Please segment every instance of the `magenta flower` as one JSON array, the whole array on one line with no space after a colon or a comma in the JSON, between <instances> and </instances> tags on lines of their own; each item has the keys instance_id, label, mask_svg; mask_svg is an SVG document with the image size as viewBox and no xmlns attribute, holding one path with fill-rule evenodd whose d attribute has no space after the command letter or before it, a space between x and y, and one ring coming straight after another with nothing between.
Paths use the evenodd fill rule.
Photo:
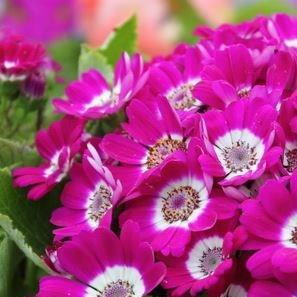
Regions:
<instances>
[{"instance_id":1,"label":"magenta flower","mask_svg":"<svg viewBox=\"0 0 297 297\"><path fill-rule=\"evenodd\" d=\"M297 167L297 111L295 107L295 103L296 99L295 97L290 97L283 101L281 105L279 113L278 120L280 127L277 131L277 139L284 148L283 156L282 161L282 165L280 170L285 174L291 174Z\"/></svg>"},{"instance_id":2,"label":"magenta flower","mask_svg":"<svg viewBox=\"0 0 297 297\"><path fill-rule=\"evenodd\" d=\"M13 169L14 185L18 187L32 187L28 193L28 198L34 200L39 199L47 193L66 176L72 165L74 158L80 149L81 141L81 137L83 129L83 121L70 117L66 117L61 120L54 122L47 131L43 130L39 131L36 137L36 146L40 156L44 159L44 163L37 167L25 167Z\"/></svg>"},{"instance_id":3,"label":"magenta flower","mask_svg":"<svg viewBox=\"0 0 297 297\"><path fill-rule=\"evenodd\" d=\"M233 103L223 112L212 110L203 115L203 130L206 153L199 158L203 171L213 176L218 176L223 178L220 184L224 186L231 185L239 185L249 180L253 180L259 178L263 173L267 166L271 166L278 161L281 154L281 149L277 147L271 147L274 137L274 129L273 124L276 119L277 113L270 105L265 105L259 100L243 100Z\"/></svg>"},{"instance_id":4,"label":"magenta flower","mask_svg":"<svg viewBox=\"0 0 297 297\"><path fill-rule=\"evenodd\" d=\"M103 228L99 228L92 232L83 232L74 237L72 241L65 243L62 247L58 249L58 258L63 269L70 274L74 276L74 280L56 276L43 277L40 282L40 288L37 297L58 297L115 296L135 296L140 297L146 295L156 287L162 280L166 272L166 267L162 262L154 263L154 256L150 245L140 240L140 231L138 225L132 222L127 222L122 228L120 239L110 230Z\"/></svg>"},{"instance_id":5,"label":"magenta flower","mask_svg":"<svg viewBox=\"0 0 297 297\"><path fill-rule=\"evenodd\" d=\"M266 29L268 34L267 38L272 38L276 44L280 44L285 46L289 48L296 49L297 47L297 22L296 17L291 16L284 14L277 14L273 16L267 21L267 28L263 27L264 31Z\"/></svg>"},{"instance_id":6,"label":"magenta flower","mask_svg":"<svg viewBox=\"0 0 297 297\"><path fill-rule=\"evenodd\" d=\"M226 225L220 224L210 230L201 232L194 233L190 243L187 247L183 256L177 258L173 257L165 257L164 262L167 266L167 274L162 284L167 289L173 289L172 296L181 296L189 291L193 296L202 291L216 285L225 278L226 278L233 265L232 255L241 241L241 232L239 229L234 231L234 234L230 232L227 233Z\"/></svg>"},{"instance_id":7,"label":"magenta flower","mask_svg":"<svg viewBox=\"0 0 297 297\"><path fill-rule=\"evenodd\" d=\"M119 181L115 181L109 170L103 166L99 155L96 149L89 143L87 152L84 153L82 164L75 164L72 168L70 172L71 181L64 187L61 198L63 206L53 212L51 220L52 224L62 227L58 229L54 230L54 234L61 237L67 237L75 235L84 230L94 230L100 226L109 228L111 224L113 207L117 204L121 194L121 185Z\"/></svg>"},{"instance_id":8,"label":"magenta flower","mask_svg":"<svg viewBox=\"0 0 297 297\"><path fill-rule=\"evenodd\" d=\"M201 79L200 72L202 68L201 59L202 61L202 55L198 48L199 47L188 47L185 51L180 63L172 61L165 61L155 62L150 69L149 87L155 95L161 95L167 98L168 100L175 109L185 111L197 111L202 104L198 97L193 94L194 87Z\"/></svg>"},{"instance_id":9,"label":"magenta flower","mask_svg":"<svg viewBox=\"0 0 297 297\"><path fill-rule=\"evenodd\" d=\"M45 49L39 44L32 43L26 42L20 39L13 36L8 37L4 37L0 42L0 80L5 81L20 81L24 80L31 74L37 70L42 64L44 60L45 56Z\"/></svg>"},{"instance_id":10,"label":"magenta flower","mask_svg":"<svg viewBox=\"0 0 297 297\"><path fill-rule=\"evenodd\" d=\"M228 47L224 50L215 52L214 60L213 64L207 65L203 70L201 75L203 79L197 86L194 93L204 104L221 109L233 102L238 100L244 97L248 97L251 91L256 78L255 75L256 70L251 56L248 49L242 45L236 45Z\"/></svg>"},{"instance_id":11,"label":"magenta flower","mask_svg":"<svg viewBox=\"0 0 297 297\"><path fill-rule=\"evenodd\" d=\"M83 73L80 80L72 82L66 89L67 100L59 99L55 99L53 103L57 111L67 114L90 119L98 119L114 113L116 112L138 92L146 82L148 76L148 72L144 71L142 59L140 55L136 54L130 58L127 53L124 53L119 60L115 68L114 82L112 88L111 88L106 80L101 73L94 69Z\"/></svg>"},{"instance_id":12,"label":"magenta flower","mask_svg":"<svg viewBox=\"0 0 297 297\"><path fill-rule=\"evenodd\" d=\"M185 135L179 119L176 113L165 98L157 98L152 102L147 104L135 99L131 102L126 111L129 122L122 125L128 135L126 136L118 134L109 134L104 137L102 143L103 150L112 158L120 162L120 165L111 169L115 176L122 182L123 188L125 193L129 192L141 178L150 173L161 164L176 151L185 151L187 147Z\"/></svg>"},{"instance_id":13,"label":"magenta flower","mask_svg":"<svg viewBox=\"0 0 297 297\"><path fill-rule=\"evenodd\" d=\"M165 255L171 254L175 256L182 256L186 245L190 241L192 231L201 231L212 228L217 220L228 219L235 215L237 204L218 191L211 193L212 185L212 179L202 171L198 162L198 155L195 151L195 143L190 143L187 155L183 154L178 158L172 161L168 161L160 170L154 173L140 184L137 189L137 197L127 203L125 211L120 215L120 223L130 219L138 222L143 232L143 239L152 243L152 246L155 251L160 251Z\"/></svg>"},{"instance_id":14,"label":"magenta flower","mask_svg":"<svg viewBox=\"0 0 297 297\"><path fill-rule=\"evenodd\" d=\"M291 177L289 185L286 185L286 179L282 180L268 180L261 189L257 199L249 200L245 201L242 206L243 213L240 219L242 224L250 234L248 241L245 244L244 248L258 250L247 262L247 266L254 278L270 278L274 276L279 277L285 274L285 278L289 283L290 279L296 279L297 265L297 189L297 171Z\"/></svg>"}]
</instances>

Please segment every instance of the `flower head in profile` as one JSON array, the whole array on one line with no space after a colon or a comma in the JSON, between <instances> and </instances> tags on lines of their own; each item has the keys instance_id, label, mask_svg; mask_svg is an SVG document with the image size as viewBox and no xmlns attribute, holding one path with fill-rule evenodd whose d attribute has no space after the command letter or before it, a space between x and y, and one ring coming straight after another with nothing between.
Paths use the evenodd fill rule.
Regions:
<instances>
[{"instance_id":1,"label":"flower head in profile","mask_svg":"<svg viewBox=\"0 0 297 297\"><path fill-rule=\"evenodd\" d=\"M83 230L93 230L101 226L109 228L111 224L113 207L118 203L121 193L121 185L119 181L114 179L110 171L102 163L98 151L89 143L83 157L82 164L74 164L70 172L71 181L66 184L63 190L61 198L63 206L52 213L51 223L62 228L54 230L54 234L60 237L68 237L77 234Z\"/></svg>"},{"instance_id":2,"label":"flower head in profile","mask_svg":"<svg viewBox=\"0 0 297 297\"><path fill-rule=\"evenodd\" d=\"M297 25L297 21L295 17L284 14L276 14L267 20L266 25L263 29L267 36L266 37L271 40L280 47L285 47L291 49L297 49L297 31L296 27Z\"/></svg>"},{"instance_id":3,"label":"flower head in profile","mask_svg":"<svg viewBox=\"0 0 297 297\"><path fill-rule=\"evenodd\" d=\"M61 297L112 296L131 297L129 296L141 297L146 295L151 291L161 282L165 275L166 269L165 265L161 262L155 263L153 251L149 244L140 240L140 230L137 224L130 221L123 226L119 239L112 231L101 227L92 232L82 232L71 240L58 249L57 254L61 268L66 272L75 278L71 279L58 276L52 276L41 278L38 297Z\"/></svg>"},{"instance_id":4,"label":"flower head in profile","mask_svg":"<svg viewBox=\"0 0 297 297\"><path fill-rule=\"evenodd\" d=\"M36 146L40 156L45 160L39 167L24 167L14 169L13 174L15 187L29 187L31 188L28 193L28 198L34 200L40 199L42 197L47 193L67 175L73 163L74 158L80 149L81 141L81 137L84 125L83 121L67 116L61 120L55 122L46 130L39 131L36 137Z\"/></svg>"},{"instance_id":5,"label":"flower head in profile","mask_svg":"<svg viewBox=\"0 0 297 297\"><path fill-rule=\"evenodd\" d=\"M230 104L224 112L213 110L208 112L203 115L203 129L205 148L205 154L199 157L203 170L213 176L217 176L223 178L220 184L224 186L231 185L240 185L249 180L254 180L260 177L268 166L270 166L279 160L282 150L278 147L271 147L274 137L274 129L273 124L276 119L277 113L275 109L270 105L263 104L261 100L241 100Z\"/></svg>"},{"instance_id":6,"label":"flower head in profile","mask_svg":"<svg viewBox=\"0 0 297 297\"><path fill-rule=\"evenodd\" d=\"M0 41L0 80L5 81L22 81L26 79L29 75L33 73L42 65L45 58L45 50L41 44L32 43L25 41L19 37L8 35L10 36L4 36Z\"/></svg>"},{"instance_id":7,"label":"flower head in profile","mask_svg":"<svg viewBox=\"0 0 297 297\"><path fill-rule=\"evenodd\" d=\"M163 165L159 170L153 173L137 187L137 195L127 203L124 211L120 216L120 223L130 219L138 222L143 232L143 238L151 243L155 251L160 251L165 255L171 254L175 256L181 256L185 250L186 244L190 241L192 232L211 229L218 220L227 219L235 216L237 205L232 199L228 199L222 192L218 191L211 193L212 187L212 179L202 171L198 161L198 153L196 150L195 141L191 140L187 154L184 153Z\"/></svg>"},{"instance_id":8,"label":"flower head in profile","mask_svg":"<svg viewBox=\"0 0 297 297\"><path fill-rule=\"evenodd\" d=\"M242 205L242 215L240 219L241 224L245 227L249 234L249 237L243 248L256 251L247 262L247 266L254 278L261 279L267 279L275 276L289 285L294 279L296 282L297 264L297 187L297 173L296 171L291 175L289 183L287 179L277 180L268 180L260 190L259 194L256 199L246 200Z\"/></svg>"},{"instance_id":9,"label":"flower head in profile","mask_svg":"<svg viewBox=\"0 0 297 297\"><path fill-rule=\"evenodd\" d=\"M142 59L140 55L136 54L130 58L127 53L123 53L116 65L115 69L113 86L111 87L104 76L99 71L92 69L82 74L80 79L71 83L66 89L67 100L59 99L55 99L53 103L57 111L67 114L90 119L98 119L117 112L127 102L140 90L147 80L148 72L144 70L144 67Z\"/></svg>"},{"instance_id":10,"label":"flower head in profile","mask_svg":"<svg viewBox=\"0 0 297 297\"><path fill-rule=\"evenodd\" d=\"M145 103L136 99L132 101L126 110L129 122L122 125L126 135L117 134L115 133L105 135L101 145L104 152L112 158L120 162L118 166L111 167L111 171L122 183L124 192L126 193L132 190L138 182L164 162L176 151L185 151L187 147L186 136L179 118L174 110L166 99L158 96L154 101Z\"/></svg>"}]
</instances>

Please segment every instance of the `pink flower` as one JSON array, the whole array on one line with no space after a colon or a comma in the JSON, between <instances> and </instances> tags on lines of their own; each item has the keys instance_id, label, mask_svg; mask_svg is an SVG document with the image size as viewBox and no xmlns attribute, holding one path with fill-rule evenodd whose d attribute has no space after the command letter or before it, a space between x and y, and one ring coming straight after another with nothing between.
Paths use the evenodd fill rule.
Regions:
<instances>
[{"instance_id":1,"label":"pink flower","mask_svg":"<svg viewBox=\"0 0 297 297\"><path fill-rule=\"evenodd\" d=\"M297 111L295 107L296 96L290 97L283 101L281 105L278 117L278 121L280 126L277 130L277 140L284 149L280 171L284 174L291 174L297 167Z\"/></svg>"},{"instance_id":2,"label":"pink flower","mask_svg":"<svg viewBox=\"0 0 297 297\"><path fill-rule=\"evenodd\" d=\"M32 43L27 42L19 38L13 36L9 36L0 40L0 80L5 81L21 81L25 80L28 76L37 70L42 64L44 60L45 56L45 50L40 44Z\"/></svg>"},{"instance_id":3,"label":"pink flower","mask_svg":"<svg viewBox=\"0 0 297 297\"><path fill-rule=\"evenodd\" d=\"M62 227L53 231L56 236L66 237L73 236L83 230L93 230L101 226L109 228L112 220L112 213L114 206L118 203L121 193L121 185L119 181L115 181L112 175L108 169L104 167L97 151L91 144L88 144L88 150L84 153L82 164L75 164L72 168L70 172L71 181L67 183L63 190L61 198L63 206L53 212L51 220L52 224Z\"/></svg>"},{"instance_id":4,"label":"pink flower","mask_svg":"<svg viewBox=\"0 0 297 297\"><path fill-rule=\"evenodd\" d=\"M254 180L260 177L268 166L274 165L279 159L282 152L281 148L275 147L271 147L274 137L274 128L273 124L276 119L277 113L270 105L263 104L260 100L240 100L229 105L224 112L214 110L208 112L203 115L203 131L205 147L205 154L199 157L203 171L213 176L223 177L220 184L224 186L233 185L240 185L249 180Z\"/></svg>"},{"instance_id":5,"label":"pink flower","mask_svg":"<svg viewBox=\"0 0 297 297\"><path fill-rule=\"evenodd\" d=\"M132 222L127 222L122 228L120 239L110 230L103 228L99 228L92 232L83 232L74 237L72 241L66 243L57 251L59 260L62 268L68 273L73 275L74 279L69 279L58 276L52 276L41 278L38 297L60 297L75 296L79 297L104 295L105 296L142 296L146 295L156 287L162 280L166 272L166 267L162 262L154 263L154 256L150 245L140 240L140 231L138 225Z\"/></svg>"},{"instance_id":6,"label":"pink flower","mask_svg":"<svg viewBox=\"0 0 297 297\"><path fill-rule=\"evenodd\" d=\"M265 183L256 199L245 201L242 206L243 213L240 219L242 224L250 234L248 241L244 244L244 249L251 249L258 251L251 256L247 263L247 267L251 272L252 276L258 279L276 277L282 279L286 279L288 283L292 280L296 281L297 265L297 190L297 172L295 171L290 179L290 183L287 185L286 179L282 180L270 180Z\"/></svg>"},{"instance_id":7,"label":"pink flower","mask_svg":"<svg viewBox=\"0 0 297 297\"><path fill-rule=\"evenodd\" d=\"M242 98L261 98L266 99L269 104L276 106L283 94L286 98L294 89L295 71L294 58L291 54L283 51L279 52L272 57L269 65L265 64L265 69L262 64L259 65L259 54L255 55L246 47L242 45L233 45L219 51L215 51L214 56L214 61L205 66L201 72L202 81L198 83L193 92L195 96L199 98L205 104L218 109L223 109L231 103Z\"/></svg>"},{"instance_id":8,"label":"pink flower","mask_svg":"<svg viewBox=\"0 0 297 297\"><path fill-rule=\"evenodd\" d=\"M122 182L124 193L131 191L135 186L144 176L149 174L176 151L185 151L187 147L185 135L179 119L176 113L165 98L157 98L153 101L146 104L136 99L132 101L126 110L129 122L122 125L128 136L117 134L108 134L103 138L102 145L102 149L112 158L120 162L119 166L110 168L114 175Z\"/></svg>"},{"instance_id":9,"label":"pink flower","mask_svg":"<svg viewBox=\"0 0 297 297\"><path fill-rule=\"evenodd\" d=\"M160 251L165 255L171 254L175 256L181 256L184 252L186 245L190 240L192 231L201 231L209 229L213 227L217 220L228 219L235 216L237 204L223 195L220 191L215 190L211 194L212 186L212 179L202 171L198 162L198 155L195 151L195 143L190 143L187 155L183 154L171 161L169 161L156 172L142 182L138 187L136 197L126 204L125 210L120 216L120 223L130 219L138 222L143 232L143 239L152 243L152 246L155 251Z\"/></svg>"},{"instance_id":10,"label":"pink flower","mask_svg":"<svg viewBox=\"0 0 297 297\"><path fill-rule=\"evenodd\" d=\"M202 104L198 97L193 94L194 87L201 79L200 74L202 67L201 61L202 59L202 54L196 45L192 47L188 47L180 59L182 63L177 63L177 61L165 61L155 62L150 69L150 77L148 83L150 88L155 95L161 95L167 99L175 109L183 111L197 111Z\"/></svg>"},{"instance_id":11,"label":"pink flower","mask_svg":"<svg viewBox=\"0 0 297 297\"><path fill-rule=\"evenodd\" d=\"M18 168L13 171L14 185L18 187L25 187L30 186L31 188L28 194L28 198L34 200L39 199L47 193L68 174L73 162L74 158L80 149L81 141L81 136L83 128L83 121L70 117L66 117L61 120L54 122L47 131L43 130L39 131L36 137L36 146L40 156L44 159L44 163L37 167L28 167Z\"/></svg>"},{"instance_id":12,"label":"pink flower","mask_svg":"<svg viewBox=\"0 0 297 297\"><path fill-rule=\"evenodd\" d=\"M230 271L233 265L232 254L238 248L238 244L240 241L241 232L237 230L233 233L226 231L231 227L229 224L225 225L220 224L210 230L201 232L194 233L190 243L187 247L183 256L177 258L173 257L164 257L163 261L167 266L167 274L162 284L167 289L173 289L172 296L181 296L189 291L193 296L202 291L216 285L224 279Z\"/></svg>"},{"instance_id":13,"label":"pink flower","mask_svg":"<svg viewBox=\"0 0 297 297\"><path fill-rule=\"evenodd\" d=\"M101 73L94 69L83 73L80 80L72 82L66 89L66 94L69 100L57 99L53 100L53 103L57 111L67 114L90 119L98 119L117 112L126 103L140 90L147 80L148 74L143 68L143 62L141 56L136 54L130 58L127 53L124 53L117 63L115 70L113 87L111 88L106 80Z\"/></svg>"},{"instance_id":14,"label":"pink flower","mask_svg":"<svg viewBox=\"0 0 297 297\"><path fill-rule=\"evenodd\" d=\"M263 31L267 30L267 37L270 38L277 44L283 45L288 48L296 49L297 47L297 31L296 27L297 25L297 21L295 17L284 14L276 14L269 19L267 20L266 29L264 26Z\"/></svg>"}]
</instances>

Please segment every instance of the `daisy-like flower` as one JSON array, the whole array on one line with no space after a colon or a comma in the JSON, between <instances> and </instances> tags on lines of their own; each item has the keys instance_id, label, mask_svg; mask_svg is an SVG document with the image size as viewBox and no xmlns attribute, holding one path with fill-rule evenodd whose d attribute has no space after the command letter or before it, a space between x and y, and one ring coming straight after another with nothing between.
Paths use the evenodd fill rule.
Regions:
<instances>
[{"instance_id":1,"label":"daisy-like flower","mask_svg":"<svg viewBox=\"0 0 297 297\"><path fill-rule=\"evenodd\" d=\"M160 251L165 255L171 254L175 256L182 256L186 245L190 241L192 231L200 231L212 228L218 219L228 219L234 216L237 208L237 204L234 200L229 199L219 192L210 193L212 188L212 179L202 171L198 162L198 155L195 149L195 144L193 140L189 143L188 154L182 154L180 157L168 162L159 170L143 181L137 188L137 197L128 202L125 210L120 216L120 223L130 219L138 222L143 232L143 238L151 243L155 251Z\"/></svg>"},{"instance_id":2,"label":"daisy-like flower","mask_svg":"<svg viewBox=\"0 0 297 297\"><path fill-rule=\"evenodd\" d=\"M242 45L233 45L223 50L216 51L214 55L214 61L209 65L205 66L201 74L202 80L195 89L194 94L199 97L203 103L213 107L221 109L233 102L239 100L239 98L248 97L251 91L254 82L256 78L255 73L256 70L251 56L248 49Z\"/></svg>"},{"instance_id":3,"label":"daisy-like flower","mask_svg":"<svg viewBox=\"0 0 297 297\"><path fill-rule=\"evenodd\" d=\"M122 125L127 135L113 134L109 134L104 137L102 141L102 148L105 153L115 160L120 162L119 166L111 168L113 174L122 182L124 193L129 192L141 178L150 173L161 164L176 151L185 151L187 147L186 138L179 118L174 110L165 98L157 97L154 101L146 104L136 99L132 101L126 110L129 122Z\"/></svg>"},{"instance_id":4,"label":"daisy-like flower","mask_svg":"<svg viewBox=\"0 0 297 297\"><path fill-rule=\"evenodd\" d=\"M120 239L111 231L101 227L92 232L82 232L70 241L64 244L57 252L59 261L62 269L71 275L76 279L70 279L52 276L41 278L38 297L110 297L114 296L127 297L141 297L148 294L151 291L161 282L166 272L166 267L162 262L154 263L154 256L150 244L140 241L140 231L138 225L132 222L127 222L122 228Z\"/></svg>"},{"instance_id":5,"label":"daisy-like flower","mask_svg":"<svg viewBox=\"0 0 297 297\"><path fill-rule=\"evenodd\" d=\"M219 176L224 178L219 183L224 186L231 185L240 185L249 180L253 180L259 178L268 166L271 166L278 161L282 151L279 147L271 147L274 137L274 122L278 113L269 105L263 104L261 100L242 100L232 103L224 112L218 111L210 111L203 115L203 131L206 154L199 157L203 171L213 176Z\"/></svg>"},{"instance_id":6,"label":"daisy-like flower","mask_svg":"<svg viewBox=\"0 0 297 297\"><path fill-rule=\"evenodd\" d=\"M65 237L76 235L83 230L93 230L101 226L109 228L111 224L113 207L119 200L121 193L121 185L119 181L115 181L111 173L107 168L103 166L102 162L97 150L89 143L87 146L88 148L83 157L82 164L75 164L72 168L70 172L71 181L64 187L61 198L63 206L53 212L51 220L52 224L62 227L53 231L55 235Z\"/></svg>"},{"instance_id":7,"label":"daisy-like flower","mask_svg":"<svg viewBox=\"0 0 297 297\"><path fill-rule=\"evenodd\" d=\"M162 284L167 289L173 289L172 296L180 296L189 291L193 296L205 289L216 285L223 280L230 271L233 265L232 254L238 247L242 240L242 233L240 229L236 229L233 233L227 231L226 225L220 224L210 230L201 232L197 232L193 234L191 241L187 247L185 253L180 257L165 257L163 260L167 267L167 274Z\"/></svg>"},{"instance_id":8,"label":"daisy-like flower","mask_svg":"<svg viewBox=\"0 0 297 297\"><path fill-rule=\"evenodd\" d=\"M284 149L282 160L281 172L284 174L291 174L297 167L297 112L295 106L297 96L293 97L290 97L283 101L281 105L278 117L278 121L281 127L277 131L277 139L280 143L280 144Z\"/></svg>"},{"instance_id":9,"label":"daisy-like flower","mask_svg":"<svg viewBox=\"0 0 297 297\"><path fill-rule=\"evenodd\" d=\"M251 272L253 277L263 279L263 278L280 277L284 274L287 281L296 280L297 266L297 172L295 171L290 179L289 185L287 179L281 180L269 180L262 187L256 199L248 200L242 204L242 214L240 221L249 233L249 238L243 247L245 249L259 250L249 258L247 266Z\"/></svg>"},{"instance_id":10,"label":"daisy-like flower","mask_svg":"<svg viewBox=\"0 0 297 297\"><path fill-rule=\"evenodd\" d=\"M39 131L36 137L36 146L40 156L44 159L44 163L37 167L25 167L14 169L13 173L14 181L14 185L18 187L25 187L30 186L31 188L27 195L29 199L35 200L39 199L47 193L66 176L72 165L74 158L80 149L81 141L81 137L84 125L82 121L68 116L60 120L55 122L50 126L48 130L43 130Z\"/></svg>"},{"instance_id":11,"label":"daisy-like flower","mask_svg":"<svg viewBox=\"0 0 297 297\"><path fill-rule=\"evenodd\" d=\"M22 81L24 80L37 69L41 66L45 57L45 50L40 44L32 43L27 42L21 39L14 36L8 36L0 40L0 80L5 81Z\"/></svg>"},{"instance_id":12,"label":"daisy-like flower","mask_svg":"<svg viewBox=\"0 0 297 297\"><path fill-rule=\"evenodd\" d=\"M123 53L116 65L115 69L113 86L111 88L106 80L101 73L94 69L88 71L82 74L80 80L72 82L66 89L67 100L59 99L52 100L57 111L67 114L90 119L96 119L101 118L116 112L136 94L142 87L145 83L148 77L148 72L144 70L143 62L141 56L136 54L130 58L127 53Z\"/></svg>"},{"instance_id":13,"label":"daisy-like flower","mask_svg":"<svg viewBox=\"0 0 297 297\"><path fill-rule=\"evenodd\" d=\"M273 39L275 43L279 45L283 45L288 48L295 49L297 49L297 31L296 27L297 25L297 21L296 17L287 15L285 14L276 14L269 19L267 20L266 27L263 28L263 31L268 35L267 38Z\"/></svg>"},{"instance_id":14,"label":"daisy-like flower","mask_svg":"<svg viewBox=\"0 0 297 297\"><path fill-rule=\"evenodd\" d=\"M233 45L222 50L215 51L214 56L214 61L205 66L201 73L202 81L195 86L194 94L205 104L218 109L225 109L229 104L242 98L266 98L267 103L275 106L278 102L280 97L286 89L292 90L292 83L294 86L294 60L293 56L286 52L280 51L271 58L271 63L263 67L259 61L261 58L260 54L254 54L246 47L242 45ZM239 63L241 67L238 67Z\"/></svg>"},{"instance_id":15,"label":"daisy-like flower","mask_svg":"<svg viewBox=\"0 0 297 297\"><path fill-rule=\"evenodd\" d=\"M150 68L149 86L153 93L157 95L161 95L168 99L168 100L175 109L183 111L198 110L202 105L202 103L197 96L193 95L194 86L201 80L200 73L202 66L201 59L202 61L202 55L198 47L194 46L186 49L182 59L180 57L181 63L176 63L173 61L162 61L154 63Z\"/></svg>"}]
</instances>

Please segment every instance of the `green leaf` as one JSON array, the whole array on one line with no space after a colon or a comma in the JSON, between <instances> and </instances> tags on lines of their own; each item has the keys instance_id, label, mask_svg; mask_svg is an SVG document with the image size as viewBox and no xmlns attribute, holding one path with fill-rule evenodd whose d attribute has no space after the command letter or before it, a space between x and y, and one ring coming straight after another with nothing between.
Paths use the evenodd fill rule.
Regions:
<instances>
[{"instance_id":1,"label":"green leaf","mask_svg":"<svg viewBox=\"0 0 297 297\"><path fill-rule=\"evenodd\" d=\"M106 43L102 46L101 51L107 59L107 61L110 65L114 66L117 60L119 59L122 52L125 51L131 54L136 51L136 44L137 32L136 34L137 26L137 21L136 16L133 16L125 22L122 26L115 29L108 39Z\"/></svg>"},{"instance_id":2,"label":"green leaf","mask_svg":"<svg viewBox=\"0 0 297 297\"><path fill-rule=\"evenodd\" d=\"M22 258L22 256L15 244L5 235L7 234L2 234L2 237L0 241L0 268L1 266L0 273L0 296L11 297L15 297L15 280L19 263Z\"/></svg>"},{"instance_id":3,"label":"green leaf","mask_svg":"<svg viewBox=\"0 0 297 297\"><path fill-rule=\"evenodd\" d=\"M90 69L96 69L100 71L109 82L112 80L112 66L108 65L106 57L100 52L100 49L95 49L83 44L81 47L81 53L79 59L79 63L78 70L79 74L80 74Z\"/></svg>"},{"instance_id":4,"label":"green leaf","mask_svg":"<svg viewBox=\"0 0 297 297\"><path fill-rule=\"evenodd\" d=\"M52 211L58 206L58 194L55 190L51 194L39 201L33 202L27 200L25 191L19 189L15 189L12 184L12 179L8 170L9 169L0 169L0 225L7 233L16 244L25 254L29 258L38 266L48 271L48 269L39 256L44 253L44 248L52 242L52 227L49 222Z\"/></svg>"},{"instance_id":5,"label":"green leaf","mask_svg":"<svg viewBox=\"0 0 297 297\"><path fill-rule=\"evenodd\" d=\"M78 40L72 39L65 39L54 43L49 49L50 54L53 59L62 65L62 71L58 74L67 80L65 82L69 82L77 77L77 73L78 59L80 52L80 44ZM57 87L64 86L56 84Z\"/></svg>"},{"instance_id":6,"label":"green leaf","mask_svg":"<svg viewBox=\"0 0 297 297\"><path fill-rule=\"evenodd\" d=\"M0 168L2 168L14 165L15 166L19 166L24 164L31 165L36 165L39 160L39 157L35 151L27 145L16 142L13 141L5 138L0 137Z\"/></svg>"}]
</instances>

